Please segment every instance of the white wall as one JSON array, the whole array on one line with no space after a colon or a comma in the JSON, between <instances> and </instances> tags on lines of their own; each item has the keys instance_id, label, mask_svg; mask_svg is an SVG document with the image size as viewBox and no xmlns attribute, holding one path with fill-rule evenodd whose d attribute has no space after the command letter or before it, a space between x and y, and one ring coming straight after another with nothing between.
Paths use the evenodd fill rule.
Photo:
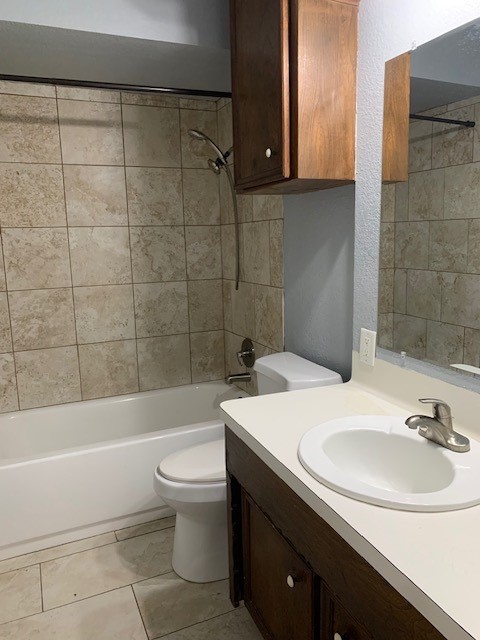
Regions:
<instances>
[{"instance_id":1,"label":"white wall","mask_svg":"<svg viewBox=\"0 0 480 640\"><path fill-rule=\"evenodd\" d=\"M229 48L228 21L228 0L81 0L3 0L0 4L0 20L86 31L113 35L222 48Z\"/></svg>"},{"instance_id":2,"label":"white wall","mask_svg":"<svg viewBox=\"0 0 480 640\"><path fill-rule=\"evenodd\" d=\"M358 349L360 327L375 329L377 321L378 264L379 230L381 195L381 160L384 66L386 61L480 16L480 0L362 0L360 4L357 115L357 171L355 217L355 268L354 291L354 348Z\"/></svg>"}]
</instances>

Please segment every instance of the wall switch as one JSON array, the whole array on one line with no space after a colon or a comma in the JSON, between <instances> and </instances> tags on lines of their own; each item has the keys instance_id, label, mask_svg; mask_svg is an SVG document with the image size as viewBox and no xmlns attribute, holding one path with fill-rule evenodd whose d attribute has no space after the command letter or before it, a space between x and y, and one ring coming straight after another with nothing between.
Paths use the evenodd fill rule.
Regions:
<instances>
[{"instance_id":1,"label":"wall switch","mask_svg":"<svg viewBox=\"0 0 480 640\"><path fill-rule=\"evenodd\" d=\"M376 342L376 332L363 328L361 329L360 344L360 362L373 367L375 362Z\"/></svg>"}]
</instances>

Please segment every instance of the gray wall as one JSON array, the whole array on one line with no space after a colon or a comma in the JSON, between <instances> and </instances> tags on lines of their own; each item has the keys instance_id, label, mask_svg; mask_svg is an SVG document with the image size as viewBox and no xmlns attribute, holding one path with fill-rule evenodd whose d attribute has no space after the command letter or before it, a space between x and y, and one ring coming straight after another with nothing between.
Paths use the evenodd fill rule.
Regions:
<instances>
[{"instance_id":1,"label":"gray wall","mask_svg":"<svg viewBox=\"0 0 480 640\"><path fill-rule=\"evenodd\" d=\"M339 372L346 382L350 377L351 370L353 299L353 257L355 189L351 186L326 191L284 198L285 216L284 242L285 246L285 339L286 349Z\"/></svg>"}]
</instances>

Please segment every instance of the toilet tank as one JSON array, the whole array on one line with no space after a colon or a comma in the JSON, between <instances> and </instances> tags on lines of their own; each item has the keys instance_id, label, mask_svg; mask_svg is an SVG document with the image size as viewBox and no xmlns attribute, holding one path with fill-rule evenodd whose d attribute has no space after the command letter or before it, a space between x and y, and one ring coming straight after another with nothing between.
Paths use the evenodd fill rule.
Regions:
<instances>
[{"instance_id":1,"label":"toilet tank","mask_svg":"<svg viewBox=\"0 0 480 640\"><path fill-rule=\"evenodd\" d=\"M262 357L256 360L254 368L257 374L259 396L260 395L289 391L343 383L341 376L337 373L307 360L289 352L283 352Z\"/></svg>"}]
</instances>

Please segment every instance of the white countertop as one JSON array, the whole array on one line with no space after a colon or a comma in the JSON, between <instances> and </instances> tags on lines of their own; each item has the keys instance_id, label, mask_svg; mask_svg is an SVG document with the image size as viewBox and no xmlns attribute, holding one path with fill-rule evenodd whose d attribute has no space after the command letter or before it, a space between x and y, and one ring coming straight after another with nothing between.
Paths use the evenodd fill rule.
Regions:
<instances>
[{"instance_id":1,"label":"white countertop","mask_svg":"<svg viewBox=\"0 0 480 640\"><path fill-rule=\"evenodd\" d=\"M315 425L337 418L360 414L397 415L406 417L410 414L398 404L393 404L352 380L348 384L222 402L222 415L227 425L242 440L308 504L449 640L480 639L479 588L480 574L480 506L458 511L435 513L406 512L375 506L346 497L328 488L309 475L297 458L298 445L304 433Z\"/></svg>"}]
</instances>

